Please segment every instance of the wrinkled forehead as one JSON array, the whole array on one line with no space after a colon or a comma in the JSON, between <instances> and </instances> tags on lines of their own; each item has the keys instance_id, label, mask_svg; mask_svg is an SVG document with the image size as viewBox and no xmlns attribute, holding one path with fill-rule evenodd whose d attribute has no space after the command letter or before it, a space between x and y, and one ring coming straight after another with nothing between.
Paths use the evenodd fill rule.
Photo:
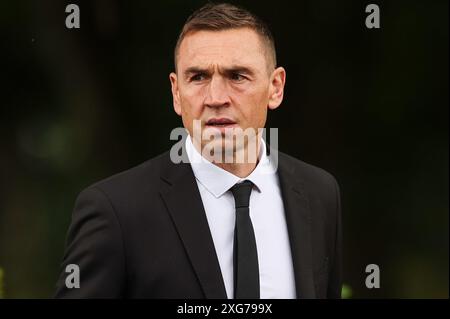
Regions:
<instances>
[{"instance_id":1,"label":"wrinkled forehead","mask_svg":"<svg viewBox=\"0 0 450 319\"><path fill-rule=\"evenodd\" d=\"M236 29L218 31L198 31L187 34L183 40L178 51L177 67L180 72L193 66L200 67L208 67L215 66L218 68L225 68L232 65L240 65L259 70L266 70L267 66L267 57L266 50L258 34L253 30L246 28Z\"/></svg>"}]
</instances>

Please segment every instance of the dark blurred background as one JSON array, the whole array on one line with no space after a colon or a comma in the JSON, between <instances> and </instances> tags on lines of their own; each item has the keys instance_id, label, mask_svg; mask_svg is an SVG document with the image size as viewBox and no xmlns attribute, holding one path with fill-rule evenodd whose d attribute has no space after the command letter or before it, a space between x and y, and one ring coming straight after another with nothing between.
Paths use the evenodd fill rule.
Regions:
<instances>
[{"instance_id":1,"label":"dark blurred background","mask_svg":"<svg viewBox=\"0 0 450 319\"><path fill-rule=\"evenodd\" d=\"M332 172L340 184L344 217L345 296L353 298L448 298L448 166L448 81L448 1L359 1L305 0L301 1L236 1L268 22L276 38L279 63L287 69L287 87L282 107L270 113L267 127L278 127L280 150ZM179 31L188 15L206 2L177 0L145 1L93 0L89 1L7 1L0 1L0 106L0 296L7 298L43 298L52 296L64 250L65 238L75 198L81 190L96 181L136 165L170 148L173 142L169 140L170 130L183 124L173 110L168 75L173 69L173 49ZM374 263L381 269L381 289L365 288L365 266ZM381 29L367 29L365 7L371 3L379 4L381 12ZM81 29L67 29L65 7L70 3L78 4L81 12Z\"/></svg>"}]
</instances>

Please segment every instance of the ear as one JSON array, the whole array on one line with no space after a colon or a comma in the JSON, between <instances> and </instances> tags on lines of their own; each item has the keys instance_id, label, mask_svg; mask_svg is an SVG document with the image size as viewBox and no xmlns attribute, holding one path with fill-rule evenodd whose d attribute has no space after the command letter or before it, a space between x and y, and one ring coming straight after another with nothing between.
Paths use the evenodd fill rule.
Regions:
<instances>
[{"instance_id":1,"label":"ear","mask_svg":"<svg viewBox=\"0 0 450 319\"><path fill-rule=\"evenodd\" d=\"M171 88L173 99L173 106L176 113L177 113L180 117L182 113L181 110L181 105L180 101L178 83L177 74L173 72L171 73L170 73L169 77L171 84Z\"/></svg>"},{"instance_id":2,"label":"ear","mask_svg":"<svg viewBox=\"0 0 450 319\"><path fill-rule=\"evenodd\" d=\"M283 99L285 82L286 78L286 72L283 67L279 67L274 70L272 74L270 79L269 90L269 99L268 108L272 110L277 108L281 103Z\"/></svg>"}]
</instances>

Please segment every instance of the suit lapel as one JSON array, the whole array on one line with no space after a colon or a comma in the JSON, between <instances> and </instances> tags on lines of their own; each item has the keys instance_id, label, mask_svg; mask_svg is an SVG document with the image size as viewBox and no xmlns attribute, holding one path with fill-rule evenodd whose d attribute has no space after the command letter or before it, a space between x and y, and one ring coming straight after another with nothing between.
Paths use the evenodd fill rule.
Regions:
<instances>
[{"instance_id":1,"label":"suit lapel","mask_svg":"<svg viewBox=\"0 0 450 319\"><path fill-rule=\"evenodd\" d=\"M161 177L166 183L165 187L162 187L161 195L170 214L203 290L206 298L221 299L227 299L226 292L217 256L199 191L190 164L173 164L168 157L168 166L164 171Z\"/></svg>"},{"instance_id":2,"label":"suit lapel","mask_svg":"<svg viewBox=\"0 0 450 319\"><path fill-rule=\"evenodd\" d=\"M293 167L294 166L290 166L283 154L279 154L278 173L283 201L291 249L295 279L297 298L315 298L315 294L312 263L311 218L311 213L306 195Z\"/></svg>"},{"instance_id":3,"label":"suit lapel","mask_svg":"<svg viewBox=\"0 0 450 319\"><path fill-rule=\"evenodd\" d=\"M190 164L174 164L167 158L168 166L163 170L161 177L166 185L161 188L161 195L172 218L203 290L206 298L219 299L227 299L226 292L218 260L206 217L201 198ZM297 298L315 298L315 294L312 263L311 213L306 195L301 182L292 166L290 166L284 154L279 153L278 174L285 212L293 262Z\"/></svg>"}]
</instances>

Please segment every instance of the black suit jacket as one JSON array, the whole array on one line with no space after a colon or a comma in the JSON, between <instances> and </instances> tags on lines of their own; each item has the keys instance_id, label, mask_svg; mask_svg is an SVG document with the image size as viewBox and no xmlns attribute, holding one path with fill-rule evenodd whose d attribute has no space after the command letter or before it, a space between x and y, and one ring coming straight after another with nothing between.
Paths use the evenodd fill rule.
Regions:
<instances>
[{"instance_id":1,"label":"black suit jacket","mask_svg":"<svg viewBox=\"0 0 450 319\"><path fill-rule=\"evenodd\" d=\"M61 298L219 298L227 298L224 284L201 198L191 166L187 163L173 164L167 152L136 167L97 183L82 191L76 201L67 238L67 243L60 276L57 284L56 297ZM279 152L278 172L292 254L297 298L341 298L341 244L340 199L338 186L334 178L323 170ZM78 264L80 271L80 288L68 289L64 283L68 274L65 270L67 264Z\"/></svg>"}]
</instances>

